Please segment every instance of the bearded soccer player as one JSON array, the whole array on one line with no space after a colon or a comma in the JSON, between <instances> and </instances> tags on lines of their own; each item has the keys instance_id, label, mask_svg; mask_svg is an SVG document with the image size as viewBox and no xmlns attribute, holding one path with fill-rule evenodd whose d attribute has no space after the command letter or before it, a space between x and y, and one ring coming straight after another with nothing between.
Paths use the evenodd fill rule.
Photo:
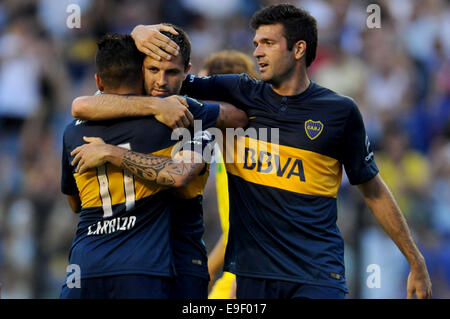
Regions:
<instances>
[{"instance_id":1,"label":"bearded soccer player","mask_svg":"<svg viewBox=\"0 0 450 319\"><path fill-rule=\"evenodd\" d=\"M202 195L208 175L208 171L200 176L195 178L187 185L172 191L171 205L172 209L171 217L172 239L172 245L177 276L170 298L183 299L200 299L207 298L209 275L207 265L207 252L202 238L204 231L202 201ZM165 96L173 94L178 94L182 83L190 69L190 40L183 30L176 26L171 25L176 34L164 30L163 35L168 39L172 39L178 48L180 55L171 60L156 60L148 56L144 60L143 66L144 80L146 92L154 96ZM103 119L115 117L128 116L150 115L152 110L141 105L140 101L144 100L148 101L149 97L141 97L125 98L114 100L120 96L108 95L78 98L74 103L74 115L86 119ZM86 145L77 150L80 154L77 159L83 163L79 168L81 173L87 169L103 164L106 160L110 162L116 160L118 164L123 160L117 148L105 148L99 145ZM247 118L244 112L230 105L220 105L213 122L211 116L202 116L197 112L192 117L202 120L203 130L214 124L218 127L240 127L246 124ZM137 165L130 172L138 174L143 178L151 175L144 167ZM113 107L120 105L117 110Z\"/></svg>"},{"instance_id":2,"label":"bearded soccer player","mask_svg":"<svg viewBox=\"0 0 450 319\"><path fill-rule=\"evenodd\" d=\"M183 84L182 93L200 99L225 101L245 110L249 118L249 128L259 129L279 128L279 142L273 145L271 140L261 136L256 137L257 146L266 146L269 151L261 152L249 146L256 138L237 136L237 149L243 152L229 151L236 159L227 165L230 202L230 227L225 259L225 270L237 274L237 298L344 298L348 291L345 278L343 240L336 224L337 216L336 198L344 167L351 184L357 185L366 203L380 224L405 256L410 266L407 288L407 298L431 298L431 283L424 259L413 240L406 222L395 200L379 174L362 118L357 106L351 98L340 95L309 80L306 70L315 59L318 40L316 20L308 12L286 3L263 8L252 16L251 25L255 32L253 54L259 65L261 82L244 75L220 75L204 78L189 76ZM134 38L138 47L149 47L146 43L158 44L147 37ZM146 26L138 26L144 35ZM279 148L272 154L269 150Z\"/></svg>"},{"instance_id":3,"label":"bearded soccer player","mask_svg":"<svg viewBox=\"0 0 450 319\"><path fill-rule=\"evenodd\" d=\"M175 162L169 157L177 141L171 139L172 130L151 117L147 118L92 122L77 120L68 125L63 136L62 183L62 192L66 194L72 209L81 214L77 232L70 251L69 264L79 266L81 285L64 284L60 298L159 298L169 298L172 292L173 278L175 274L171 246L170 219L171 200L165 189L169 187L182 187L204 171L205 165L200 159L199 164ZM130 36L114 34L103 37L99 42L96 57L96 82L99 90L105 93L127 95L141 95L143 90L142 64L144 56L136 47ZM93 170L79 170L83 163L76 157L83 142L83 136L97 136L109 143L120 146L119 151L122 161L108 165L101 165ZM219 109L218 105L202 105L195 101L188 99L190 110L197 117L203 116L206 122L215 123ZM146 166L152 176L134 176L127 171L132 163ZM196 140L206 146L209 142L202 136ZM144 155L150 152L161 156ZM71 164L81 164L75 169ZM133 150L145 154L137 155Z\"/></svg>"}]
</instances>

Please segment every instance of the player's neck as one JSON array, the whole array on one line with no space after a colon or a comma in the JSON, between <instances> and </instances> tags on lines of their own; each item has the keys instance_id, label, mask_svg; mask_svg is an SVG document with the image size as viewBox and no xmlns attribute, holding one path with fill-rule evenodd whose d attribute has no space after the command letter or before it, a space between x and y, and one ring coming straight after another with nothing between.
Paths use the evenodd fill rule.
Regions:
<instances>
[{"instance_id":1,"label":"player's neck","mask_svg":"<svg viewBox=\"0 0 450 319\"><path fill-rule=\"evenodd\" d=\"M104 93L122 95L142 95L142 90L137 88L133 88L122 86L114 89L109 89L105 88L104 91Z\"/></svg>"},{"instance_id":2,"label":"player's neck","mask_svg":"<svg viewBox=\"0 0 450 319\"><path fill-rule=\"evenodd\" d=\"M305 91L310 85L310 81L305 68L300 68L294 71L290 76L282 81L278 84L271 84L272 89L278 94L284 96L290 96L297 95Z\"/></svg>"}]
</instances>

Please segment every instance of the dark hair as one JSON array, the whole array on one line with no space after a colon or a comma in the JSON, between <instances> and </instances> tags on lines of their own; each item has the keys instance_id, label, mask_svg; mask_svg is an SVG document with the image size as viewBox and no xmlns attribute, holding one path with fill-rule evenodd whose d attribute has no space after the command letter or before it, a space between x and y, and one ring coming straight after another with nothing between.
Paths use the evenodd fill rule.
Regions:
<instances>
[{"instance_id":1,"label":"dark hair","mask_svg":"<svg viewBox=\"0 0 450 319\"><path fill-rule=\"evenodd\" d=\"M164 31L160 32L170 38L172 40L179 46L182 59L185 70L187 69L190 61L191 47L191 42L187 34L181 27L168 23L162 23L175 29L178 33L178 35L174 35L168 32Z\"/></svg>"},{"instance_id":2,"label":"dark hair","mask_svg":"<svg viewBox=\"0 0 450 319\"><path fill-rule=\"evenodd\" d=\"M113 33L104 35L98 42L98 50L95 57L96 65L96 72L107 87L113 89L123 85L130 87L133 87L140 84L139 83L142 79L142 65L145 55L137 49L133 39L130 35Z\"/></svg>"},{"instance_id":3,"label":"dark hair","mask_svg":"<svg viewBox=\"0 0 450 319\"><path fill-rule=\"evenodd\" d=\"M262 25L270 25L279 23L283 25L284 29L284 35L287 40L287 46L288 50L292 50L293 46L297 41L302 40L306 41L306 54L305 58L306 66L307 68L315 60L318 40L317 22L315 18L307 11L289 4L279 4L266 7L258 11L252 16L250 24L252 29L257 30Z\"/></svg>"}]
</instances>

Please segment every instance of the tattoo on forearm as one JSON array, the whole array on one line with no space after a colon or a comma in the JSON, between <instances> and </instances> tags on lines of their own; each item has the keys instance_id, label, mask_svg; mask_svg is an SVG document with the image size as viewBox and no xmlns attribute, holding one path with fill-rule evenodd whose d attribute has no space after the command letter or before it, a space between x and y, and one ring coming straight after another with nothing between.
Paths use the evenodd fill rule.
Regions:
<instances>
[{"instance_id":1,"label":"tattoo on forearm","mask_svg":"<svg viewBox=\"0 0 450 319\"><path fill-rule=\"evenodd\" d=\"M176 163L170 158L142 154L131 151L127 151L124 155L121 162L121 168L128 170L133 174L145 180L155 182L161 185L169 186L175 184L177 177L186 175L193 176L193 171L196 164Z\"/></svg>"}]
</instances>

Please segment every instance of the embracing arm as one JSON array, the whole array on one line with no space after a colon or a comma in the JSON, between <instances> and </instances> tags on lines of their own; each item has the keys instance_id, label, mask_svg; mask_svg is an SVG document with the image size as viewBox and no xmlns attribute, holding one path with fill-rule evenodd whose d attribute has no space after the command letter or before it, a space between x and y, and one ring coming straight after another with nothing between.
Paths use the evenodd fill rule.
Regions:
<instances>
[{"instance_id":1,"label":"embracing arm","mask_svg":"<svg viewBox=\"0 0 450 319\"><path fill-rule=\"evenodd\" d=\"M176 43L160 32L164 30L173 34L177 34L176 30L169 26L162 24L157 25L139 25L134 28L131 34L138 49L142 52L158 60L164 59L168 59L179 54L179 49ZM190 96L204 100L216 99L222 101L228 101L232 94L229 93L235 91L238 79L233 75L221 81L214 80L210 81L208 77L197 81L196 85L192 85L191 81L193 77L189 75L189 79L185 80L183 86L181 93ZM221 129L246 127L248 120L246 113L232 105L221 101L219 115L215 126Z\"/></svg>"},{"instance_id":2,"label":"embracing arm","mask_svg":"<svg viewBox=\"0 0 450 319\"><path fill-rule=\"evenodd\" d=\"M76 97L72 104L72 113L73 117L83 120L107 120L117 118L147 116L154 115L157 120L172 128L183 127L187 127L192 123L193 119L192 115L188 109L188 105L185 98L178 96L172 96L164 98L145 96L132 96L109 94L98 94L100 95Z\"/></svg>"},{"instance_id":3,"label":"embracing arm","mask_svg":"<svg viewBox=\"0 0 450 319\"><path fill-rule=\"evenodd\" d=\"M172 158L158 156L148 155L131 151L125 150L115 146L110 146L110 153L105 157L106 161L116 166L120 167L145 180L157 183L157 184L165 186L178 187L188 184L193 178L199 174L205 165L200 158L200 163L196 163L195 161L183 162L175 162ZM199 155L193 152L192 151L192 156Z\"/></svg>"},{"instance_id":4,"label":"embracing arm","mask_svg":"<svg viewBox=\"0 0 450 319\"><path fill-rule=\"evenodd\" d=\"M228 103L222 102L217 102L221 104L220 105L219 114L215 126L220 129L233 128L242 128L246 127L248 122L248 118L245 112Z\"/></svg>"},{"instance_id":5,"label":"embracing arm","mask_svg":"<svg viewBox=\"0 0 450 319\"><path fill-rule=\"evenodd\" d=\"M178 187L186 185L196 176L201 172L205 165L200 155L194 152L190 152L190 156L186 159L181 153L177 154L182 160L176 161L169 157L149 155L135 152L116 146L108 144L95 143L85 144L76 148L70 155L75 155L72 165L77 165L76 172L80 174L92 168L108 162L115 166L119 167L128 171L134 175L148 181L156 183L163 186Z\"/></svg>"},{"instance_id":6,"label":"embracing arm","mask_svg":"<svg viewBox=\"0 0 450 319\"><path fill-rule=\"evenodd\" d=\"M410 271L407 288L408 294L408 298L412 298L414 293L420 298L431 298L431 284L424 258L415 244L405 219L394 198L379 174L370 180L358 186L366 203L380 224L401 251L408 261L410 267Z\"/></svg>"},{"instance_id":7,"label":"embracing arm","mask_svg":"<svg viewBox=\"0 0 450 319\"><path fill-rule=\"evenodd\" d=\"M193 151L186 150L178 152L173 159L169 157L157 156L134 152L120 147L104 143L102 139L93 137L84 137L84 141L88 143L75 148L71 153L74 158L70 165L77 166L75 170L79 175L90 169L100 166L108 162L115 166L119 167L128 171L134 175L148 181L156 183L163 186L180 187L186 185L196 176L201 172L205 165L201 154Z\"/></svg>"},{"instance_id":8,"label":"embracing arm","mask_svg":"<svg viewBox=\"0 0 450 319\"><path fill-rule=\"evenodd\" d=\"M72 117L84 120L105 120L123 117L131 117L151 115L155 112L155 108L151 106L150 101L154 100L157 102L156 98L152 97L132 96L124 96L112 94L101 94L97 95L76 97L72 103Z\"/></svg>"}]
</instances>

